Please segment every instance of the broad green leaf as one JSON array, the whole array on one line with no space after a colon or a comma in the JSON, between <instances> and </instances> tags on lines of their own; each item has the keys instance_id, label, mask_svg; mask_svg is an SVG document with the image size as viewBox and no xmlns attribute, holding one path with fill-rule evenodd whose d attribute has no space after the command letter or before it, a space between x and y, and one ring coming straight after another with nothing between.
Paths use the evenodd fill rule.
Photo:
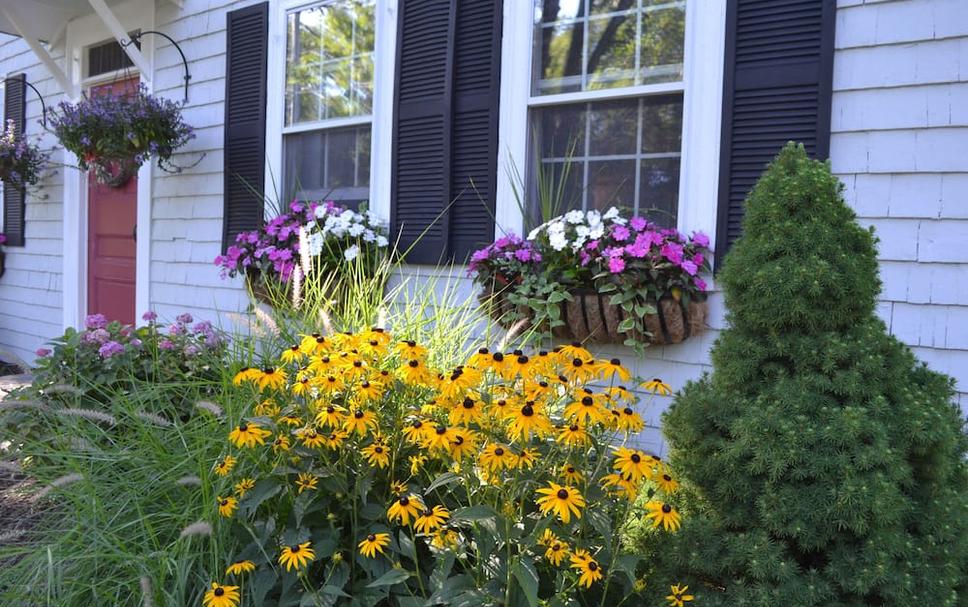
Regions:
<instances>
[{"instance_id":1,"label":"broad green leaf","mask_svg":"<svg viewBox=\"0 0 968 607\"><path fill-rule=\"evenodd\" d=\"M240 514L249 514L255 511L263 502L281 492L281 486L278 480L274 478L266 478L257 481L255 486L239 504Z\"/></svg>"},{"instance_id":2,"label":"broad green leaf","mask_svg":"<svg viewBox=\"0 0 968 607\"><path fill-rule=\"evenodd\" d=\"M477 505L459 509L455 511L452 520L455 521L479 521L496 518L497 514L493 509L485 505Z\"/></svg>"},{"instance_id":3,"label":"broad green leaf","mask_svg":"<svg viewBox=\"0 0 968 607\"><path fill-rule=\"evenodd\" d=\"M618 327L618 331L623 333L631 331L635 327L635 322L633 318L627 318L619 323Z\"/></svg>"},{"instance_id":4,"label":"broad green leaf","mask_svg":"<svg viewBox=\"0 0 968 607\"><path fill-rule=\"evenodd\" d=\"M531 558L527 556L521 556L517 561L512 568L512 573L523 591L528 603L531 607L535 607L539 604L538 593L539 578L533 562Z\"/></svg>"},{"instance_id":5,"label":"broad green leaf","mask_svg":"<svg viewBox=\"0 0 968 607\"><path fill-rule=\"evenodd\" d=\"M453 567L456 557L452 551L448 551L442 557L438 555L437 564L430 577L430 587L435 592L441 589L449 576Z\"/></svg>"},{"instance_id":6,"label":"broad green leaf","mask_svg":"<svg viewBox=\"0 0 968 607\"><path fill-rule=\"evenodd\" d=\"M447 485L460 481L460 477L452 472L445 472L437 477L426 489L425 493L429 493L435 489Z\"/></svg>"},{"instance_id":7,"label":"broad green leaf","mask_svg":"<svg viewBox=\"0 0 968 607\"><path fill-rule=\"evenodd\" d=\"M399 569L392 569L376 580L366 586L371 588L383 586L391 586L402 582L409 578L411 574L405 570Z\"/></svg>"}]
</instances>

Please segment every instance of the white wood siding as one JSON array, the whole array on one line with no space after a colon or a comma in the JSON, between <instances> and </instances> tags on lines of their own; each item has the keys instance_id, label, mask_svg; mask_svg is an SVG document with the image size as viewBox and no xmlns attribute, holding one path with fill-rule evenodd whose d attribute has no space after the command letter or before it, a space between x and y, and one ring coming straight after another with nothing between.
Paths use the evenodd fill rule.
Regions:
<instances>
[{"instance_id":1,"label":"white wood siding","mask_svg":"<svg viewBox=\"0 0 968 607\"><path fill-rule=\"evenodd\" d=\"M46 339L61 332L62 304L62 200L63 169L57 169L47 179L41 192L27 196L25 238L26 247L3 246L6 256L6 272L0 280L0 350L6 350L28 361L33 361L35 351ZM20 39L0 34L0 80L9 75L25 73L27 80L43 94L48 107L55 105L63 98L56 82ZM39 122L42 114L41 103L36 94L28 87L27 92L26 133L32 138L44 132ZM54 140L48 134L41 145L50 147ZM60 153L55 153L51 160L61 162ZM54 56L59 60L63 57L61 53ZM0 87L1 100L4 87Z\"/></svg>"},{"instance_id":2,"label":"white wood siding","mask_svg":"<svg viewBox=\"0 0 968 607\"><path fill-rule=\"evenodd\" d=\"M884 285L879 312L895 336L911 346L921 360L956 379L963 410L968 411L968 143L968 3L963 0L907 0L885 1L839 0L834 71L831 152L832 167L845 183L847 197L865 224L874 226L880 239L881 277Z\"/></svg>"}]
</instances>

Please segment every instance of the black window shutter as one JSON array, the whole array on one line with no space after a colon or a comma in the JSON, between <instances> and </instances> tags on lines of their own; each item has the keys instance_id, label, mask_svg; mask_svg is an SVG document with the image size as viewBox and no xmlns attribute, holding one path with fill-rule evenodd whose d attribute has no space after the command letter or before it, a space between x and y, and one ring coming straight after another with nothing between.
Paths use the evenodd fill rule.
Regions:
<instances>
[{"instance_id":1,"label":"black window shutter","mask_svg":"<svg viewBox=\"0 0 968 607\"><path fill-rule=\"evenodd\" d=\"M464 261L473 250L493 240L498 145L497 140L499 106L502 0L410 0L401 4L395 109L391 220L402 250L412 247L407 258L411 263L436 263L444 261Z\"/></svg>"},{"instance_id":2,"label":"black window shutter","mask_svg":"<svg viewBox=\"0 0 968 607\"><path fill-rule=\"evenodd\" d=\"M3 183L3 232L7 237L6 246L25 246L25 189L9 183ZM24 73L6 78L4 85L4 116L1 131L5 129L8 120L13 120L16 132L24 137L26 122L26 81Z\"/></svg>"},{"instance_id":3,"label":"black window shutter","mask_svg":"<svg viewBox=\"0 0 968 607\"><path fill-rule=\"evenodd\" d=\"M724 98L716 259L718 267L729 247L740 235L744 200L767 165L787 141L801 142L812 157L825 160L829 154L831 101L836 0L728 0L724 84Z\"/></svg>"},{"instance_id":4,"label":"black window shutter","mask_svg":"<svg viewBox=\"0 0 968 607\"><path fill-rule=\"evenodd\" d=\"M224 204L222 244L224 249L232 243L239 232L256 229L262 224L264 216L266 119L266 96L268 21L268 1L227 13L226 85L224 131Z\"/></svg>"}]
</instances>

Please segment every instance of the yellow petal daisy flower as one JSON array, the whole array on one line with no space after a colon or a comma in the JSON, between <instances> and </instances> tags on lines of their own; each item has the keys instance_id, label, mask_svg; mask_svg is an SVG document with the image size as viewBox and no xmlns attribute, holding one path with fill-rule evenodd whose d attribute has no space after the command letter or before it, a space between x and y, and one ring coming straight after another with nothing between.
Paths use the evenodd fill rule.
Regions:
<instances>
[{"instance_id":1,"label":"yellow petal daisy flower","mask_svg":"<svg viewBox=\"0 0 968 607\"><path fill-rule=\"evenodd\" d=\"M685 603L694 601L694 595L686 594L688 590L688 585L681 586L679 585L674 585L670 587L672 593L665 598L669 601L669 607L685 607Z\"/></svg>"},{"instance_id":2,"label":"yellow petal daisy flower","mask_svg":"<svg viewBox=\"0 0 968 607\"><path fill-rule=\"evenodd\" d=\"M243 422L229 433L229 440L237 447L242 448L253 448L258 445L264 445L266 437L270 436L271 432L263 429L256 423L251 423Z\"/></svg>"},{"instance_id":3,"label":"yellow petal daisy flower","mask_svg":"<svg viewBox=\"0 0 968 607\"><path fill-rule=\"evenodd\" d=\"M587 588L603 577L602 568L592 556L586 551L582 549L576 549L570 559L570 567L579 571L579 585L583 586Z\"/></svg>"},{"instance_id":4,"label":"yellow petal daisy flower","mask_svg":"<svg viewBox=\"0 0 968 607\"><path fill-rule=\"evenodd\" d=\"M234 489L235 493L239 498L243 498L249 490L250 491L255 485L254 479L246 477L241 479L234 485Z\"/></svg>"},{"instance_id":5,"label":"yellow petal daisy flower","mask_svg":"<svg viewBox=\"0 0 968 607\"><path fill-rule=\"evenodd\" d=\"M569 549L568 544L557 539L547 544L544 557L554 566L559 566L564 559L569 556Z\"/></svg>"},{"instance_id":6,"label":"yellow petal daisy flower","mask_svg":"<svg viewBox=\"0 0 968 607\"><path fill-rule=\"evenodd\" d=\"M390 535L387 533L370 533L358 545L360 554L368 558L375 558L377 554L385 554L385 549L390 543Z\"/></svg>"},{"instance_id":7,"label":"yellow petal daisy flower","mask_svg":"<svg viewBox=\"0 0 968 607\"><path fill-rule=\"evenodd\" d=\"M681 525L681 515L670 505L666 503L655 501L651 501L646 504L647 513L646 518L651 519L653 523L653 527L663 526L666 531L677 531Z\"/></svg>"},{"instance_id":8,"label":"yellow petal daisy flower","mask_svg":"<svg viewBox=\"0 0 968 607\"><path fill-rule=\"evenodd\" d=\"M547 487L536 490L543 496L537 499L537 503L543 514L554 513L564 524L570 522L573 514L575 518L581 518L581 508L585 508L585 500L581 493L574 487L560 485L550 481Z\"/></svg>"},{"instance_id":9,"label":"yellow petal daisy flower","mask_svg":"<svg viewBox=\"0 0 968 607\"><path fill-rule=\"evenodd\" d=\"M240 575L244 573L248 573L255 570L255 564L249 560L232 563L226 570L226 575Z\"/></svg>"},{"instance_id":10,"label":"yellow petal daisy flower","mask_svg":"<svg viewBox=\"0 0 968 607\"><path fill-rule=\"evenodd\" d=\"M203 607L237 607L240 601L240 594L237 586L220 585L220 584L213 582L210 588L203 597Z\"/></svg>"},{"instance_id":11,"label":"yellow petal daisy flower","mask_svg":"<svg viewBox=\"0 0 968 607\"><path fill-rule=\"evenodd\" d=\"M369 464L374 467L385 468L389 465L390 459L390 453L388 448L384 445L380 443L373 443L359 451L366 459Z\"/></svg>"},{"instance_id":12,"label":"yellow petal daisy flower","mask_svg":"<svg viewBox=\"0 0 968 607\"><path fill-rule=\"evenodd\" d=\"M420 533L429 534L441 528L450 517L450 512L443 506L438 505L430 509L423 510L416 519L414 523L414 529Z\"/></svg>"},{"instance_id":13,"label":"yellow petal daisy flower","mask_svg":"<svg viewBox=\"0 0 968 607\"><path fill-rule=\"evenodd\" d=\"M422 502L418 497L411 495L402 496L388 508L387 514L388 518L392 523L395 519L400 524L405 526L410 524L411 520L417 518L425 508Z\"/></svg>"},{"instance_id":14,"label":"yellow petal daisy flower","mask_svg":"<svg viewBox=\"0 0 968 607\"><path fill-rule=\"evenodd\" d=\"M238 505L238 500L233 497L217 497L218 510L220 515L227 518L233 516L234 513Z\"/></svg>"},{"instance_id":15,"label":"yellow petal daisy flower","mask_svg":"<svg viewBox=\"0 0 968 607\"><path fill-rule=\"evenodd\" d=\"M299 473L295 483L298 488L298 493L300 494L307 490L315 490L318 484L318 480L316 476L308 473Z\"/></svg>"},{"instance_id":16,"label":"yellow petal daisy flower","mask_svg":"<svg viewBox=\"0 0 968 607\"><path fill-rule=\"evenodd\" d=\"M640 386L654 394L660 394L658 395L668 396L672 394L671 386L658 378L655 378L642 384Z\"/></svg>"},{"instance_id":17,"label":"yellow petal daisy flower","mask_svg":"<svg viewBox=\"0 0 968 607\"><path fill-rule=\"evenodd\" d=\"M311 547L311 542L308 541L303 543L284 547L277 561L288 571L301 569L314 560L316 555L314 551Z\"/></svg>"},{"instance_id":18,"label":"yellow petal daisy flower","mask_svg":"<svg viewBox=\"0 0 968 607\"><path fill-rule=\"evenodd\" d=\"M214 472L219 476L227 476L234 467L237 462L236 458L230 455L226 455L223 459L214 466Z\"/></svg>"}]
</instances>

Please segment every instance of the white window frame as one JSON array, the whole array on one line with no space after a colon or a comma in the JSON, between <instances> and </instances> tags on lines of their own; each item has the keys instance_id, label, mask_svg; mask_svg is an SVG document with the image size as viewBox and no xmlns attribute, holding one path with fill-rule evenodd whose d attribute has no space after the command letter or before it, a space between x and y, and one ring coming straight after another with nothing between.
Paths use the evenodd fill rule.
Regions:
<instances>
[{"instance_id":1,"label":"white window frame","mask_svg":"<svg viewBox=\"0 0 968 607\"><path fill-rule=\"evenodd\" d=\"M266 163L266 193L275 190L277 195L284 195L285 176L284 171L283 138L285 134L363 124L371 124L370 176L369 209L386 221L390 216L390 199L392 147L392 126L397 26L397 0L375 0L374 82L373 87L372 115L331 119L309 123L301 123L285 126L287 16L290 11L334 3L334 0L284 0L270 3L267 66Z\"/></svg>"},{"instance_id":2,"label":"white window frame","mask_svg":"<svg viewBox=\"0 0 968 607\"><path fill-rule=\"evenodd\" d=\"M552 105L677 92L683 92L683 123L677 225L682 232L702 231L715 239L718 201L719 157L725 40L726 0L686 0L683 78L681 82L650 84L608 89L532 96L533 0L505 0L502 49L501 98L498 165L501 172L498 179L496 213L498 236L510 232L521 234L524 221L513 192L513 175L518 174L527 179L530 160L530 109Z\"/></svg>"}]
</instances>

